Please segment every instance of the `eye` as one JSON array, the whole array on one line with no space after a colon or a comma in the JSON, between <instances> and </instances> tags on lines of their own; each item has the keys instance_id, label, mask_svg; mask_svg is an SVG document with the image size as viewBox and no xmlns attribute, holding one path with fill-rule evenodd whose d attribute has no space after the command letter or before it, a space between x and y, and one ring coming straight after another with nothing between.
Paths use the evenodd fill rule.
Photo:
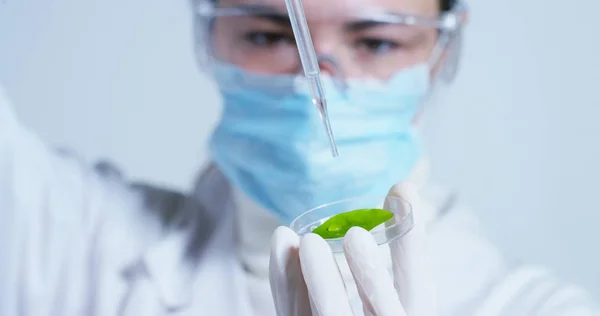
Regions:
<instances>
[{"instance_id":1,"label":"eye","mask_svg":"<svg viewBox=\"0 0 600 316\"><path fill-rule=\"evenodd\" d=\"M294 44L294 39L290 36L286 34L282 33L274 32L268 32L254 31L248 33L244 36L247 41L254 45L259 46L272 46L280 44Z\"/></svg>"},{"instance_id":2,"label":"eye","mask_svg":"<svg viewBox=\"0 0 600 316\"><path fill-rule=\"evenodd\" d=\"M361 49L366 51L372 54L379 55L387 53L391 51L400 47L400 45L396 42L382 39L372 38L364 38L357 41L357 46Z\"/></svg>"}]
</instances>

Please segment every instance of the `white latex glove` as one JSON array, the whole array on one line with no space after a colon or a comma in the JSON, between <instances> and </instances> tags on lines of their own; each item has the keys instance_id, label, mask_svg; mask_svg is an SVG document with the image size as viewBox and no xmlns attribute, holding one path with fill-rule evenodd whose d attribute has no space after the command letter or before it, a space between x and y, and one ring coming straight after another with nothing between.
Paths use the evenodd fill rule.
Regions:
<instances>
[{"instance_id":1,"label":"white latex glove","mask_svg":"<svg viewBox=\"0 0 600 316\"><path fill-rule=\"evenodd\" d=\"M420 205L419 197L411 185L403 183L395 185L389 192L388 196L401 197L412 205L415 225L411 232L389 244L392 258L393 276L388 272L388 266L380 258L377 245L369 232L361 228L355 227L349 230L344 239L345 256L357 286L365 315L384 316L428 316L435 315L437 306L435 287L426 258L424 227L418 216ZM353 315L341 274L328 244L317 234L309 234L301 238L289 228L281 226L276 229L272 239L270 265L270 284L278 316L317 316Z\"/></svg>"}]
</instances>

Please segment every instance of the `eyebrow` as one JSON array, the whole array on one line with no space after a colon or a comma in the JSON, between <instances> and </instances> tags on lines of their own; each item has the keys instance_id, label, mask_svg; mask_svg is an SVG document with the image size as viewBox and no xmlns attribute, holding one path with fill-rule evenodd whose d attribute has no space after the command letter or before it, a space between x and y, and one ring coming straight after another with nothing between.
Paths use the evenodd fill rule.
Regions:
<instances>
[{"instance_id":1,"label":"eyebrow","mask_svg":"<svg viewBox=\"0 0 600 316\"><path fill-rule=\"evenodd\" d=\"M250 12L255 12L251 17L268 20L273 23L284 27L291 27L291 23L287 14L281 12L278 9L271 6L259 5L246 5L242 6ZM377 27L394 24L387 22L370 20L369 19L363 20L353 21L345 24L345 29L355 32Z\"/></svg>"},{"instance_id":2,"label":"eyebrow","mask_svg":"<svg viewBox=\"0 0 600 316\"><path fill-rule=\"evenodd\" d=\"M273 23L284 27L290 27L291 29L291 23L289 18L288 15L279 13L260 13L262 14L257 14L252 17L268 20Z\"/></svg>"},{"instance_id":3,"label":"eyebrow","mask_svg":"<svg viewBox=\"0 0 600 316\"><path fill-rule=\"evenodd\" d=\"M268 20L278 25L283 26L291 27L291 23L287 14L280 11L282 10L272 6L255 4L244 4L237 7L245 11L250 14L250 17Z\"/></svg>"},{"instance_id":4,"label":"eyebrow","mask_svg":"<svg viewBox=\"0 0 600 316\"><path fill-rule=\"evenodd\" d=\"M377 21L369 20L361 20L359 21L351 22L347 24L346 25L345 27L347 30L356 32L378 27L389 25L393 23Z\"/></svg>"}]
</instances>

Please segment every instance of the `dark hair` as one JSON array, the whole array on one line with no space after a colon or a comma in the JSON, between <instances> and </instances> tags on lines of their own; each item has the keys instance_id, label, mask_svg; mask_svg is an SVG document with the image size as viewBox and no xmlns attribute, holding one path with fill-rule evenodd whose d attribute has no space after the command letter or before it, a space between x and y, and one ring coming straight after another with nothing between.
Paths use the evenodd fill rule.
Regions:
<instances>
[{"instance_id":1,"label":"dark hair","mask_svg":"<svg viewBox=\"0 0 600 316\"><path fill-rule=\"evenodd\" d=\"M447 12L453 9L453 8L456 4L459 1L457 0L439 0L440 4L440 11L443 12ZM210 0L210 2L215 3L219 0ZM197 0L193 0L190 2L194 3L198 1Z\"/></svg>"},{"instance_id":2,"label":"dark hair","mask_svg":"<svg viewBox=\"0 0 600 316\"><path fill-rule=\"evenodd\" d=\"M440 6L441 12L446 12L451 10L454 6L458 0L439 0L440 2ZM219 0L212 0L209 2L215 3ZM192 3L197 2L194 0L192 0Z\"/></svg>"},{"instance_id":3,"label":"dark hair","mask_svg":"<svg viewBox=\"0 0 600 316\"><path fill-rule=\"evenodd\" d=\"M456 4L457 0L440 0L440 8L442 12L446 12L451 10L454 6Z\"/></svg>"}]
</instances>

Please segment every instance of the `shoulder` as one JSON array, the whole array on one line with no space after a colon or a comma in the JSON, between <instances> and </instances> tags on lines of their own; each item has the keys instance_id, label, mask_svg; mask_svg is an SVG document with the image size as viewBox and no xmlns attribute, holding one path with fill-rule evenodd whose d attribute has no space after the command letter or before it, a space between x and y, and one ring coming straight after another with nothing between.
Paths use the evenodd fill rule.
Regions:
<instances>
[{"instance_id":1,"label":"shoulder","mask_svg":"<svg viewBox=\"0 0 600 316\"><path fill-rule=\"evenodd\" d=\"M507 259L503 252L488 239L474 212L450 194L440 194L441 189L434 189L435 195L428 195L439 210L443 204L447 209L441 211L435 221L429 226L430 243L440 289L440 305L447 310L451 310L461 315L493 316L516 315L575 315L579 316L600 315L597 305L585 290L562 280L546 267L527 265Z\"/></svg>"},{"instance_id":2,"label":"shoulder","mask_svg":"<svg viewBox=\"0 0 600 316\"><path fill-rule=\"evenodd\" d=\"M144 212L144 216L150 219L163 229L170 230L187 226L186 223L193 221L207 222L206 217L208 212L204 202L195 195L143 182L131 182L124 178L120 170L112 164L108 162L103 161L95 164L94 169L108 181L119 183L123 186L123 190L129 192L136 202L139 209Z\"/></svg>"},{"instance_id":3,"label":"shoulder","mask_svg":"<svg viewBox=\"0 0 600 316\"><path fill-rule=\"evenodd\" d=\"M108 161L102 160L91 166L91 173L95 174L95 180L100 187L104 187L113 192L112 196L124 201L127 209L114 216L131 219L135 218L138 225L145 226L144 230L162 232L186 226L186 222L201 220L206 211L203 205L194 195L147 183L130 181L118 166ZM77 160L76 156L62 149L62 155L67 156Z\"/></svg>"},{"instance_id":4,"label":"shoulder","mask_svg":"<svg viewBox=\"0 0 600 316\"><path fill-rule=\"evenodd\" d=\"M600 315L600 309L589 293L580 287L562 280L545 267L529 265L515 265L494 283L488 294L477 302L474 315L545 315L560 316L575 315L579 316Z\"/></svg>"}]
</instances>

